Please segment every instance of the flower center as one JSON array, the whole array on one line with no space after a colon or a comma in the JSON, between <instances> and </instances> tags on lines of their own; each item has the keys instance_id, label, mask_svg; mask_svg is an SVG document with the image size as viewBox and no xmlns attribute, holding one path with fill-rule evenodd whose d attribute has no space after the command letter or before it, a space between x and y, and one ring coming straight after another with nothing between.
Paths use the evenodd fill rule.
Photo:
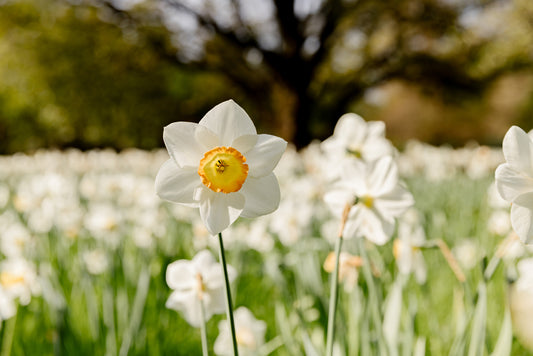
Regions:
<instances>
[{"instance_id":1,"label":"flower center","mask_svg":"<svg viewBox=\"0 0 533 356\"><path fill-rule=\"evenodd\" d=\"M2 272L0 275L0 282L3 286L8 288L13 286L24 282L24 277L20 275L18 275L8 272Z\"/></svg>"},{"instance_id":2,"label":"flower center","mask_svg":"<svg viewBox=\"0 0 533 356\"><path fill-rule=\"evenodd\" d=\"M370 196L366 195L367 196L360 197L358 202L363 204L364 205L369 209L373 207L374 203L374 198Z\"/></svg>"},{"instance_id":3,"label":"flower center","mask_svg":"<svg viewBox=\"0 0 533 356\"><path fill-rule=\"evenodd\" d=\"M248 166L246 163L246 158L238 151L231 147L217 147L205 153L199 164L198 173L201 177L202 183L210 189L216 192L230 193L240 190L248 174Z\"/></svg>"}]
</instances>

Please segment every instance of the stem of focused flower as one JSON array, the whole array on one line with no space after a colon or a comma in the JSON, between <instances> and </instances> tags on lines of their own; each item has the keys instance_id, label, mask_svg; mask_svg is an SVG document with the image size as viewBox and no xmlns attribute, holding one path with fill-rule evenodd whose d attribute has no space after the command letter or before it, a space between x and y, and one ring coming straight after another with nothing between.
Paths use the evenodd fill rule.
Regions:
<instances>
[{"instance_id":1,"label":"stem of focused flower","mask_svg":"<svg viewBox=\"0 0 533 356\"><path fill-rule=\"evenodd\" d=\"M340 255L342 244L344 227L351 207L351 204L346 204L341 221L341 225L338 237L336 241L335 250L335 266L331 280L330 297L328 316L327 334L326 355L331 356L333 353L333 348L335 332L335 321L336 313L339 275L338 277Z\"/></svg>"},{"instance_id":2,"label":"stem of focused flower","mask_svg":"<svg viewBox=\"0 0 533 356\"><path fill-rule=\"evenodd\" d=\"M200 305L200 313L201 321L200 326L201 332L202 354L204 356L208 356L207 332L206 329L205 307L204 305L203 298L200 298L198 301Z\"/></svg>"},{"instance_id":3,"label":"stem of focused flower","mask_svg":"<svg viewBox=\"0 0 533 356\"><path fill-rule=\"evenodd\" d=\"M233 314L230 286L228 275L223 244L222 234L220 233L218 234L219 242L219 252L220 262L223 268L225 282L226 302L227 319L229 320L231 331L233 346L234 356L238 356L238 350L236 338L235 328Z\"/></svg>"}]
</instances>

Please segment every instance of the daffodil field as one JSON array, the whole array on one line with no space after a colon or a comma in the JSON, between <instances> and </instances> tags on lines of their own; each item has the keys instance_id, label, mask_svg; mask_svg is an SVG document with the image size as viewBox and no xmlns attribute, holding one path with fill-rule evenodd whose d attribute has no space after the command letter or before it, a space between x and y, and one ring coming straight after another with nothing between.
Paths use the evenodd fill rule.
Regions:
<instances>
[{"instance_id":1,"label":"daffodil field","mask_svg":"<svg viewBox=\"0 0 533 356\"><path fill-rule=\"evenodd\" d=\"M518 127L509 131L504 149L473 145L458 149L431 146L412 141L399 151L385 137L383 123L367 122L352 113L342 117L333 136L299 151L269 135L238 134L229 148L227 131L189 127L199 142L207 142L190 176L199 181L192 196L184 193L193 185L183 172L194 153L179 156L181 128L176 125L165 129L166 151L47 151L0 157L0 306L1 330L0 355L233 355L231 330L228 326L219 245L222 237L232 300L236 344L241 355L525 355L533 349L533 252L528 246L532 200L528 200L527 179L533 175L531 141ZM259 160L262 156L269 155L272 165ZM232 174L230 181L220 179L220 174ZM218 145L211 131L221 134ZM243 125L227 126L244 132Z\"/></svg>"}]
</instances>

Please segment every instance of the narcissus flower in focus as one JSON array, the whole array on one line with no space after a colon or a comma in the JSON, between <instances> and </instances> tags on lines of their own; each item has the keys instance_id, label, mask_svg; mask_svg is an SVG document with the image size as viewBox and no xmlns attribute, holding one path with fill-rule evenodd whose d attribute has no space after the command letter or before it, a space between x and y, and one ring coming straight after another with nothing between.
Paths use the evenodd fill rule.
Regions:
<instances>
[{"instance_id":1,"label":"narcissus flower in focus","mask_svg":"<svg viewBox=\"0 0 533 356\"><path fill-rule=\"evenodd\" d=\"M198 124L186 122L176 122L164 127L163 139L171 158L163 164L156 178L156 192L163 199L187 206L199 208L201 217L208 231L214 235L224 230L240 216L251 218L271 213L278 207L280 198L279 184L273 172L287 145L286 141L278 137L264 134L258 135L253 123L245 111L233 101L229 100L216 106L207 113Z\"/></svg>"},{"instance_id":2,"label":"narcissus flower in focus","mask_svg":"<svg viewBox=\"0 0 533 356\"><path fill-rule=\"evenodd\" d=\"M414 202L412 195L399 183L398 171L392 157L388 156L366 164L355 160L343 168L341 177L323 197L335 216L341 216L347 204L352 205L344 229L343 237L347 238L358 237L364 237L378 245L384 245L390 238L394 230L395 219L405 212Z\"/></svg>"},{"instance_id":3,"label":"narcissus flower in focus","mask_svg":"<svg viewBox=\"0 0 533 356\"><path fill-rule=\"evenodd\" d=\"M505 135L502 146L504 158L506 162L502 164L497 168L495 173L496 187L503 199L512 203L511 212L511 224L516 233L524 243L529 243L533 242L533 141L523 130L516 126L512 126Z\"/></svg>"},{"instance_id":4,"label":"narcissus flower in focus","mask_svg":"<svg viewBox=\"0 0 533 356\"><path fill-rule=\"evenodd\" d=\"M209 320L212 315L225 312L225 302L224 279L223 271L221 267L215 260L212 254L206 250L202 250L191 260L178 260L168 265L166 273L166 280L168 285L173 291L166 303L167 308L181 312L186 321L191 325L198 328L202 323L201 316L200 302L203 303L205 314L205 321ZM236 270L232 267L227 265L228 271L228 275L230 282L234 280L236 276Z\"/></svg>"}]
</instances>

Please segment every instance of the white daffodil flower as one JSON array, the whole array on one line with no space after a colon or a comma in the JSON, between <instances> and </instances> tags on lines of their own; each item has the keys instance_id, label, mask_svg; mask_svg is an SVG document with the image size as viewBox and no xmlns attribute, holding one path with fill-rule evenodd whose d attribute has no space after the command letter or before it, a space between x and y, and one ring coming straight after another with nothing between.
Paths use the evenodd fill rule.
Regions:
<instances>
[{"instance_id":1,"label":"white daffodil flower","mask_svg":"<svg viewBox=\"0 0 533 356\"><path fill-rule=\"evenodd\" d=\"M280 189L273 171L288 143L279 137L263 134L258 135L253 123L245 111L233 101L229 100L216 106L207 113L198 124L187 122L176 122L164 127L163 139L171 158L163 164L156 178L156 192L162 199L188 206L199 208L201 217L209 232L214 235L221 232L234 222L239 216L251 218L271 213L278 207L280 199Z\"/></svg>"},{"instance_id":2,"label":"white daffodil flower","mask_svg":"<svg viewBox=\"0 0 533 356\"><path fill-rule=\"evenodd\" d=\"M266 324L264 321L256 319L249 309L245 307L240 307L235 311L234 315L236 338L239 356L248 356L257 355L260 347L265 343ZM225 319L219 323L219 335L215 341L214 348L214 353L220 356L233 355L232 346L232 342L229 325Z\"/></svg>"},{"instance_id":3,"label":"white daffodil flower","mask_svg":"<svg viewBox=\"0 0 533 356\"><path fill-rule=\"evenodd\" d=\"M343 237L348 238L364 236L369 240L379 245L385 244L391 237L395 227L395 219L405 212L414 202L412 195L399 183L398 171L392 157L388 156L367 164L358 161L354 161L344 167L339 181L334 184L332 189L324 195L324 199L335 216L341 216L347 204L352 205L344 229Z\"/></svg>"},{"instance_id":4,"label":"white daffodil flower","mask_svg":"<svg viewBox=\"0 0 533 356\"><path fill-rule=\"evenodd\" d=\"M368 122L355 113L346 113L338 121L335 127L333 135L327 139L322 144L322 149L333 156L341 157L345 155L367 161L372 161L387 155L393 154L394 149L390 142L385 138L385 124L381 121L372 121Z\"/></svg>"},{"instance_id":5,"label":"white daffodil flower","mask_svg":"<svg viewBox=\"0 0 533 356\"><path fill-rule=\"evenodd\" d=\"M198 327L202 324L201 313L201 306L200 302L203 302L205 317L205 321L209 320L213 314L225 313L225 290L223 270L208 250L202 250L196 254L192 260L178 260L168 265L166 273L166 281L169 287L174 290L169 297L166 303L167 308L181 312L186 321L194 327ZM234 268L228 265L227 267L229 282L233 281L236 276L236 272Z\"/></svg>"},{"instance_id":6,"label":"white daffodil flower","mask_svg":"<svg viewBox=\"0 0 533 356\"><path fill-rule=\"evenodd\" d=\"M382 157L394 154L395 150L391 143L385 136L385 123L381 121L366 121L361 117L354 113L348 113L341 116L336 125L332 136L322 142L321 147L328 159L326 164L323 165L324 173L328 178L335 178L342 174L342 168L344 164L339 164L340 161L349 160L355 160L368 162L376 160Z\"/></svg>"},{"instance_id":7,"label":"white daffodil flower","mask_svg":"<svg viewBox=\"0 0 533 356\"><path fill-rule=\"evenodd\" d=\"M517 265L519 277L509 288L509 301L513 327L513 331L515 335L524 347L533 352L533 328L531 328L531 321L533 317L533 258L528 258L519 261Z\"/></svg>"},{"instance_id":8,"label":"white daffodil flower","mask_svg":"<svg viewBox=\"0 0 533 356\"><path fill-rule=\"evenodd\" d=\"M394 240L393 249L393 254L400 273L407 275L413 272L418 283L423 285L427 278L427 270L421 248L426 243L426 236L423 228L420 222L420 218L418 212L413 209L409 209L399 222L398 231L398 238Z\"/></svg>"},{"instance_id":9,"label":"white daffodil flower","mask_svg":"<svg viewBox=\"0 0 533 356\"><path fill-rule=\"evenodd\" d=\"M495 174L496 186L503 199L512 203L511 212L511 225L517 234L524 243L529 243L533 242L533 141L523 130L516 126L512 126L505 135L502 146L504 157L506 162L497 167Z\"/></svg>"}]
</instances>

